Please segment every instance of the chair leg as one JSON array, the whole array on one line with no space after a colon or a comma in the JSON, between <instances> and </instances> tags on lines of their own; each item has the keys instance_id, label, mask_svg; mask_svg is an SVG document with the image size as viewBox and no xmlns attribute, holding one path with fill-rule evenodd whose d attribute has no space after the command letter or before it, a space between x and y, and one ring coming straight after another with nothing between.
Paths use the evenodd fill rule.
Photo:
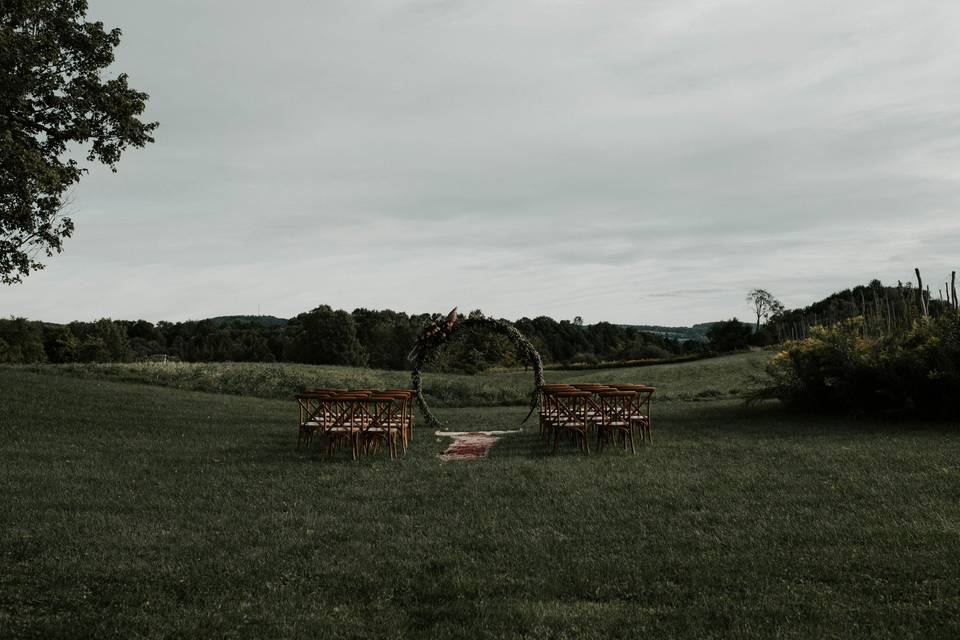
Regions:
<instances>
[{"instance_id":1,"label":"chair leg","mask_svg":"<svg viewBox=\"0 0 960 640\"><path fill-rule=\"evenodd\" d=\"M590 454L589 441L588 435L585 429L582 433L582 436L585 452L588 456Z\"/></svg>"},{"instance_id":2,"label":"chair leg","mask_svg":"<svg viewBox=\"0 0 960 640\"><path fill-rule=\"evenodd\" d=\"M559 429L555 429L554 434L554 439L552 453L555 454L557 450L559 435L560 435L560 431Z\"/></svg>"}]
</instances>

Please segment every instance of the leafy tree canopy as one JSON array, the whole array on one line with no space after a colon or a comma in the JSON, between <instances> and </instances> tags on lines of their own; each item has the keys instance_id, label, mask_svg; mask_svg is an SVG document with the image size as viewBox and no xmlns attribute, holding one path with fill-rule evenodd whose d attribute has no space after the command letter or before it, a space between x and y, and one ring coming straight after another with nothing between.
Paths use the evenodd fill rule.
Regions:
<instances>
[{"instance_id":1,"label":"leafy tree canopy","mask_svg":"<svg viewBox=\"0 0 960 640\"><path fill-rule=\"evenodd\" d=\"M783 313L785 306L768 291L763 289L754 289L746 296L746 301L753 309L756 316L756 328L759 332L761 319L767 319Z\"/></svg>"},{"instance_id":2,"label":"leafy tree canopy","mask_svg":"<svg viewBox=\"0 0 960 640\"><path fill-rule=\"evenodd\" d=\"M751 336L753 332L749 324L740 322L736 317L730 320L718 322L711 326L707 333L710 345L713 350L720 352L726 352L746 349L749 345Z\"/></svg>"},{"instance_id":3,"label":"leafy tree canopy","mask_svg":"<svg viewBox=\"0 0 960 640\"><path fill-rule=\"evenodd\" d=\"M68 153L86 147L86 161L103 163L115 171L122 152L129 146L141 147L153 140L151 134L158 124L140 121L148 95L129 87L126 73L104 81L100 75L114 60L114 48L120 43L120 29L106 30L101 22L86 22L87 0L4 0L0 6L0 281L7 284L18 282L32 271L44 267L36 258L62 251L62 242L73 232L73 222L63 214L65 192L87 171Z\"/></svg>"}]
</instances>

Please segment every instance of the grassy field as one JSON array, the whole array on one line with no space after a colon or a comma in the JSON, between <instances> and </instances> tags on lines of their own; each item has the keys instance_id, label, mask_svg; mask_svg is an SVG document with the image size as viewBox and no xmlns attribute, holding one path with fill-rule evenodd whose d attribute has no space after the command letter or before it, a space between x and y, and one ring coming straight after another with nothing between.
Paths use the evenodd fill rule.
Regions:
<instances>
[{"instance_id":1,"label":"grassy field","mask_svg":"<svg viewBox=\"0 0 960 640\"><path fill-rule=\"evenodd\" d=\"M410 386L409 372L344 367L288 364L234 363L124 363L105 364L30 365L21 370L78 377L150 384L182 389L287 400L299 387L389 388ZM739 396L757 384L753 378L764 379L764 367L770 353L756 352L686 363L585 371L549 371L545 373L547 381L633 382L659 386L659 401L684 400ZM441 407L522 405L529 401L533 373L519 371L478 375L424 373L424 388L431 406Z\"/></svg>"},{"instance_id":2,"label":"grassy field","mask_svg":"<svg viewBox=\"0 0 960 640\"><path fill-rule=\"evenodd\" d=\"M295 452L295 407L288 401L218 395L136 384L44 374L0 368L0 637L74 638L83 637L463 637L596 638L609 637L956 638L960 633L960 462L955 425L883 424L789 414L770 402L748 408L738 400L672 401L657 406L654 444L631 456L616 450L586 457L569 448L551 457L530 430L503 439L482 462L441 463L435 456L448 442L420 429L405 459L324 460L317 451ZM684 364L651 373L651 383L723 390L749 359ZM455 429L513 428L524 415L523 407L440 409L439 414ZM727 361L728 370L702 369Z\"/></svg>"}]
</instances>

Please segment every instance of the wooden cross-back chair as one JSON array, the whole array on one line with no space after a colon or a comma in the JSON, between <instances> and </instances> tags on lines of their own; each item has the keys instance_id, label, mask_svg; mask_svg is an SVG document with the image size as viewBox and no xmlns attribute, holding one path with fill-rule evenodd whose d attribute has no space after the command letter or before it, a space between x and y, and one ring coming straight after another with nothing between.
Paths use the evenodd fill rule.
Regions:
<instances>
[{"instance_id":1,"label":"wooden cross-back chair","mask_svg":"<svg viewBox=\"0 0 960 640\"><path fill-rule=\"evenodd\" d=\"M651 399L657 388L639 384L616 384L615 387L620 390L629 391L633 391L637 394L633 401L632 412L633 416L632 420L641 437L641 441L645 441L652 443Z\"/></svg>"},{"instance_id":2,"label":"wooden cross-back chair","mask_svg":"<svg viewBox=\"0 0 960 640\"><path fill-rule=\"evenodd\" d=\"M588 439L589 419L588 412L592 404L592 395L589 391L567 390L558 390L547 393L553 408L553 452L556 452L560 436L564 433L570 434L578 445L585 453L589 454L589 443Z\"/></svg>"},{"instance_id":3,"label":"wooden cross-back chair","mask_svg":"<svg viewBox=\"0 0 960 640\"><path fill-rule=\"evenodd\" d=\"M557 413L556 406L553 394L560 391L576 391L575 387L565 384L544 384L537 388L537 400L540 408L539 419L540 434L544 441L549 444L549 439L553 435L554 425L557 420Z\"/></svg>"},{"instance_id":4,"label":"wooden cross-back chair","mask_svg":"<svg viewBox=\"0 0 960 640\"><path fill-rule=\"evenodd\" d=\"M606 385L593 383L580 383L572 385L577 389L581 391L586 391L592 394L593 404L588 410L588 418L592 425L600 420L600 411L599 398L598 394L602 392L614 390L613 388Z\"/></svg>"},{"instance_id":5,"label":"wooden cross-back chair","mask_svg":"<svg viewBox=\"0 0 960 640\"><path fill-rule=\"evenodd\" d=\"M298 400L299 412L299 420L298 449L304 446L309 446L315 433L323 429L326 419L326 407L323 401L341 390L319 389L308 389L294 397Z\"/></svg>"},{"instance_id":6,"label":"wooden cross-back chair","mask_svg":"<svg viewBox=\"0 0 960 640\"><path fill-rule=\"evenodd\" d=\"M595 422L597 429L597 448L602 451L603 446L612 437L615 442L618 435L622 439L625 450L629 441L630 451L635 454L633 438L634 421L634 401L638 394L634 391L622 390L608 390L598 392L599 420Z\"/></svg>"},{"instance_id":7,"label":"wooden cross-back chair","mask_svg":"<svg viewBox=\"0 0 960 640\"><path fill-rule=\"evenodd\" d=\"M360 454L378 450L381 443L386 443L392 459L396 458L398 446L405 453L412 436L414 421L412 403L415 395L408 389L395 389L383 391L368 389L353 390L318 388L312 388L295 395L299 408L299 425L298 448L310 445L315 437L322 438L325 442L327 457L331 457L335 449L349 445L353 459L357 459Z\"/></svg>"},{"instance_id":8,"label":"wooden cross-back chair","mask_svg":"<svg viewBox=\"0 0 960 640\"><path fill-rule=\"evenodd\" d=\"M374 394L367 397L367 402L361 404L364 418L360 434L364 452L375 451L379 448L380 443L386 443L391 459L395 459L397 455L397 446L398 440L405 454L406 446L403 433L405 428L402 413L403 399L393 394Z\"/></svg>"},{"instance_id":9,"label":"wooden cross-back chair","mask_svg":"<svg viewBox=\"0 0 960 640\"><path fill-rule=\"evenodd\" d=\"M382 392L385 394L393 395L401 399L401 419L403 426L403 444L405 449L412 440L413 436L414 417L413 412L413 402L415 398L413 390L408 389L389 389Z\"/></svg>"},{"instance_id":10,"label":"wooden cross-back chair","mask_svg":"<svg viewBox=\"0 0 960 640\"><path fill-rule=\"evenodd\" d=\"M361 444L360 434L366 423L365 401L370 394L349 392L330 395L323 401L326 420L321 432L326 441L327 458L332 457L334 449L344 445L350 445L352 458L356 460L359 456Z\"/></svg>"},{"instance_id":11,"label":"wooden cross-back chair","mask_svg":"<svg viewBox=\"0 0 960 640\"><path fill-rule=\"evenodd\" d=\"M632 432L628 437L620 424L613 428L609 425L615 422L620 423L627 422L638 434L642 442L652 442L651 408L652 396L656 389L650 386L639 384L620 384L578 383L574 384L544 384L537 388L537 396L540 407L540 435L548 443L551 436L556 436L556 426L561 420L559 414L561 408L557 397L559 393L573 391L589 393L591 398L585 411L586 430L598 429L598 447L603 447L604 438L608 439L611 435L621 438L625 447L629 445L634 451L634 440ZM629 392L622 400L609 400L604 417L603 394L618 391ZM614 410L609 404L614 403L629 404L629 409L617 409L618 419L614 420L610 415ZM627 420L622 419L624 411L630 416ZM602 428L606 433L599 433Z\"/></svg>"}]
</instances>

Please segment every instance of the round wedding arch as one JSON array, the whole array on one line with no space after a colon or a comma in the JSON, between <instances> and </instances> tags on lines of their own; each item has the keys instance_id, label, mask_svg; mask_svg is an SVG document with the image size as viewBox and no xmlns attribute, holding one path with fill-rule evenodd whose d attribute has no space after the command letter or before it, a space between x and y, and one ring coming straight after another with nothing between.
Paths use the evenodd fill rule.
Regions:
<instances>
[{"instance_id":1,"label":"round wedding arch","mask_svg":"<svg viewBox=\"0 0 960 640\"><path fill-rule=\"evenodd\" d=\"M442 424L433 414L423 394L423 378L422 369L438 357L444 346L470 330L483 330L498 333L508 338L515 347L520 358L532 367L534 378L534 388L531 393L530 411L521 424L526 421L537 407L538 397L536 391L544 382L542 361L538 352L531 342L515 327L507 321L486 317L476 313L466 317L458 315L455 307L446 317L437 315L418 337L408 357L413 364L411 380L422 416L432 428L442 428Z\"/></svg>"}]
</instances>

